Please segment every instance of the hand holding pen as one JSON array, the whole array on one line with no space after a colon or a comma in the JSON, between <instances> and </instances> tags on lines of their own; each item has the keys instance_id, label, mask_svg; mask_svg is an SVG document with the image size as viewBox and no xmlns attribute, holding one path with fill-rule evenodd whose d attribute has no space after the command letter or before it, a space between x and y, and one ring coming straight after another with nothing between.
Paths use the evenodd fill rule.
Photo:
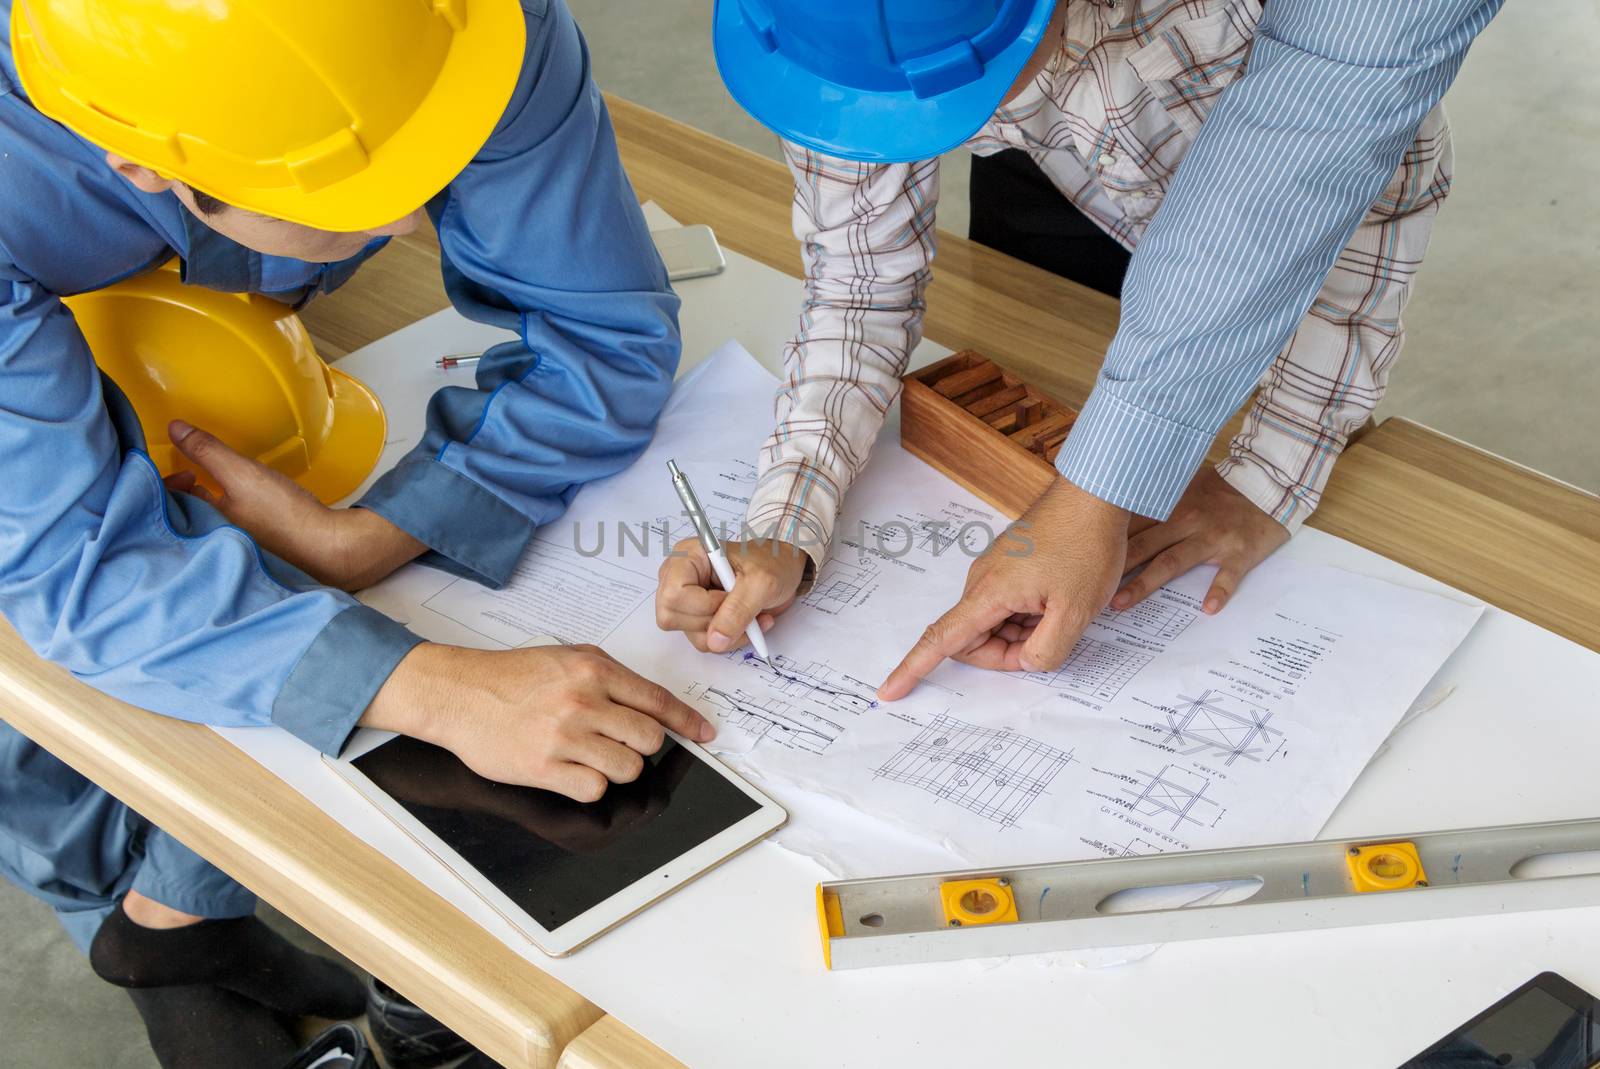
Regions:
<instances>
[{"instance_id":1,"label":"hand holding pen","mask_svg":"<svg viewBox=\"0 0 1600 1069\"><path fill-rule=\"evenodd\" d=\"M697 533L701 544L709 558L712 570L725 591L732 592L736 584L736 577L732 566L724 550L687 478L672 460L667 465L676 491ZM755 652L770 663L771 657L758 619L751 619L746 628L746 634Z\"/></svg>"}]
</instances>

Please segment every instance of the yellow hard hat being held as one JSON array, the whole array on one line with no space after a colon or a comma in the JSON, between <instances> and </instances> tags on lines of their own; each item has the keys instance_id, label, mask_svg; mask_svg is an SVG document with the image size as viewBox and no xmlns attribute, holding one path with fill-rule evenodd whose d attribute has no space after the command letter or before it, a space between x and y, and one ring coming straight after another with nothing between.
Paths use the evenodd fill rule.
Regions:
<instances>
[{"instance_id":1,"label":"yellow hard hat being held","mask_svg":"<svg viewBox=\"0 0 1600 1069\"><path fill-rule=\"evenodd\" d=\"M97 145L237 207L326 230L360 231L392 223L416 210L454 178L480 149L506 110L523 62L526 33L520 0L14 0L10 31L20 81L35 107Z\"/></svg>"},{"instance_id":2,"label":"yellow hard hat being held","mask_svg":"<svg viewBox=\"0 0 1600 1069\"><path fill-rule=\"evenodd\" d=\"M260 295L227 293L182 284L175 262L107 288L65 299L101 369L117 384L136 410L151 456L163 476L190 467L172 444L166 427L175 418L207 430L239 452L288 475L329 505L351 494L374 468L385 442L386 426L382 406L365 384L323 363L299 317L286 305Z\"/></svg>"}]
</instances>

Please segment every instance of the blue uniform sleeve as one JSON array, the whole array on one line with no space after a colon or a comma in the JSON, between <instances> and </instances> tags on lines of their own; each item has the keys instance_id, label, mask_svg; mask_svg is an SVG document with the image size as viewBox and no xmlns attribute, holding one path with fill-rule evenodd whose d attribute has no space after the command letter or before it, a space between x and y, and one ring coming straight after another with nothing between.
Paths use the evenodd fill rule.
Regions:
<instances>
[{"instance_id":1,"label":"blue uniform sleeve","mask_svg":"<svg viewBox=\"0 0 1600 1069\"><path fill-rule=\"evenodd\" d=\"M166 715L218 725L252 726L276 723L326 752L336 753L382 683L417 639L397 624L260 551L249 537L196 497L168 494L143 447L131 405L104 382L71 315L58 299L0 257L0 610L34 650L107 694Z\"/></svg>"},{"instance_id":2,"label":"blue uniform sleeve","mask_svg":"<svg viewBox=\"0 0 1600 1069\"><path fill-rule=\"evenodd\" d=\"M555 0L547 5L527 3L529 42L522 78L504 119L480 154L429 207L442 243L444 283L455 307L470 318L514 330L520 339L492 348L478 365L477 388L445 387L430 401L425 439L359 501L417 538L433 551L422 560L496 587L505 582L537 526L560 516L580 486L621 470L642 454L667 396L679 356L678 305L620 162L606 107L590 76L586 46L565 7Z\"/></svg>"},{"instance_id":3,"label":"blue uniform sleeve","mask_svg":"<svg viewBox=\"0 0 1600 1069\"><path fill-rule=\"evenodd\" d=\"M1500 0L1272 0L1266 6L1246 75L1226 90L1204 123L1131 263L1123 291L1120 327L1090 398L1057 460L1058 471L1075 485L1137 514L1167 517L1221 426L1238 407L1291 336L1356 227L1393 174L1421 122L1452 82L1471 42L1500 8Z\"/></svg>"}]
</instances>

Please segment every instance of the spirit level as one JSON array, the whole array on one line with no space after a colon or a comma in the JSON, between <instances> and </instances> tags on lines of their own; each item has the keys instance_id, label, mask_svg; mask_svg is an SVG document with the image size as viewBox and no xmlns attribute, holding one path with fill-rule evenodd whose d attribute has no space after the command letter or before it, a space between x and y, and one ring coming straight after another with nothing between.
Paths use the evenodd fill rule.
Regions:
<instances>
[{"instance_id":1,"label":"spirit level","mask_svg":"<svg viewBox=\"0 0 1600 1069\"><path fill-rule=\"evenodd\" d=\"M1101 947L1600 904L1600 820L1576 820L1365 839L1346 839L831 882L818 885L817 905L827 966L838 969ZM1256 886L1247 897L1226 904L1118 909L1112 899L1127 901L1129 892L1210 884Z\"/></svg>"}]
</instances>

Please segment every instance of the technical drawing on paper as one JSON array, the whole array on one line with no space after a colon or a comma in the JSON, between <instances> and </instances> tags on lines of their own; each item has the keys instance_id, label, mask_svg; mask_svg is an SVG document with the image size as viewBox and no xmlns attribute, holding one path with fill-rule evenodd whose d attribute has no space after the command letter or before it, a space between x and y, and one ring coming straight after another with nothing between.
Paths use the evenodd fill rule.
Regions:
<instances>
[{"instance_id":1,"label":"technical drawing on paper","mask_svg":"<svg viewBox=\"0 0 1600 1069\"><path fill-rule=\"evenodd\" d=\"M821 662L812 661L801 664L781 654L773 656L770 663L748 650L737 650L723 656L729 660L760 675L765 683L765 689L778 696L805 701L819 707L858 714L878 706L875 687L838 671Z\"/></svg>"},{"instance_id":2,"label":"technical drawing on paper","mask_svg":"<svg viewBox=\"0 0 1600 1069\"><path fill-rule=\"evenodd\" d=\"M1078 640L1064 664L1054 672L1029 672L1022 676L1025 680L1058 690L1081 694L1101 702L1112 701L1128 682L1153 659L1152 655L1107 642L1083 637Z\"/></svg>"},{"instance_id":3,"label":"technical drawing on paper","mask_svg":"<svg viewBox=\"0 0 1600 1069\"><path fill-rule=\"evenodd\" d=\"M1228 693L1207 689L1196 698L1179 694L1180 708L1167 710L1167 734L1162 743L1175 746L1190 745L1184 752L1187 757L1211 749L1212 756L1231 766L1240 757L1252 761L1269 760L1283 747L1283 732L1268 726L1272 714L1264 708Z\"/></svg>"},{"instance_id":4,"label":"technical drawing on paper","mask_svg":"<svg viewBox=\"0 0 1600 1069\"><path fill-rule=\"evenodd\" d=\"M700 700L713 706L726 722L758 740L818 754L822 753L844 733L844 725L798 703L773 694L753 694L741 688L708 687L698 695Z\"/></svg>"},{"instance_id":5,"label":"technical drawing on paper","mask_svg":"<svg viewBox=\"0 0 1600 1069\"><path fill-rule=\"evenodd\" d=\"M1138 770L1142 781L1140 788L1123 788L1122 793L1133 798L1132 810L1163 825L1169 817L1173 818L1169 830L1176 832L1185 822L1206 827L1207 818L1215 815L1217 803L1204 795L1211 782L1205 776L1173 765L1166 765L1157 774Z\"/></svg>"},{"instance_id":6,"label":"technical drawing on paper","mask_svg":"<svg viewBox=\"0 0 1600 1069\"><path fill-rule=\"evenodd\" d=\"M720 540L727 541L743 538L745 517L749 496L757 477L757 465L745 459L729 459L722 470L706 473L696 471L692 476L705 516ZM685 513L681 511L657 516L647 526L666 550L679 540L696 536L695 528Z\"/></svg>"},{"instance_id":7,"label":"technical drawing on paper","mask_svg":"<svg viewBox=\"0 0 1600 1069\"><path fill-rule=\"evenodd\" d=\"M711 487L725 489L731 493L741 493L747 500L749 491L756 484L758 473L758 466L747 458L737 457L727 460L725 470L715 473L711 478Z\"/></svg>"},{"instance_id":8,"label":"technical drawing on paper","mask_svg":"<svg viewBox=\"0 0 1600 1069\"><path fill-rule=\"evenodd\" d=\"M1135 836L1125 842L1111 843L1093 837L1080 837L1079 841L1099 853L1111 857L1123 857L1144 856L1163 852L1162 848L1142 838Z\"/></svg>"},{"instance_id":9,"label":"technical drawing on paper","mask_svg":"<svg viewBox=\"0 0 1600 1069\"><path fill-rule=\"evenodd\" d=\"M827 615L838 615L844 610L865 604L877 589L880 574L876 559L865 554L860 554L853 560L831 556L824 564L811 591L800 602Z\"/></svg>"},{"instance_id":10,"label":"technical drawing on paper","mask_svg":"<svg viewBox=\"0 0 1600 1069\"><path fill-rule=\"evenodd\" d=\"M708 706L719 719L755 739L757 743L776 745L820 755L844 733L851 718L878 706L873 687L816 661L800 664L779 654L771 664L745 649L724 655L725 659L750 673L748 682L733 686L694 684L686 692L687 696Z\"/></svg>"},{"instance_id":11,"label":"technical drawing on paper","mask_svg":"<svg viewBox=\"0 0 1600 1069\"><path fill-rule=\"evenodd\" d=\"M996 518L993 513L950 501L933 513L925 511L903 512L886 522L861 521L864 545L874 546L876 551L896 559L915 553L934 557L942 557L960 544L960 554L968 558L980 557L994 539Z\"/></svg>"},{"instance_id":12,"label":"technical drawing on paper","mask_svg":"<svg viewBox=\"0 0 1600 1069\"><path fill-rule=\"evenodd\" d=\"M1160 641L1172 640L1182 634L1197 618L1197 613L1182 606L1172 604L1152 596L1125 610L1117 611L1105 608L1095 620L1099 625L1130 631L1144 638Z\"/></svg>"},{"instance_id":13,"label":"technical drawing on paper","mask_svg":"<svg viewBox=\"0 0 1600 1069\"><path fill-rule=\"evenodd\" d=\"M1117 856L1144 856L1163 852L1161 848L1139 837L1133 837L1125 844L1119 845Z\"/></svg>"},{"instance_id":14,"label":"technical drawing on paper","mask_svg":"<svg viewBox=\"0 0 1600 1069\"><path fill-rule=\"evenodd\" d=\"M1016 824L1062 769L1073 760L1072 754L1008 730L979 727L941 714L874 772L876 776L918 788L969 810L1004 827Z\"/></svg>"}]
</instances>

